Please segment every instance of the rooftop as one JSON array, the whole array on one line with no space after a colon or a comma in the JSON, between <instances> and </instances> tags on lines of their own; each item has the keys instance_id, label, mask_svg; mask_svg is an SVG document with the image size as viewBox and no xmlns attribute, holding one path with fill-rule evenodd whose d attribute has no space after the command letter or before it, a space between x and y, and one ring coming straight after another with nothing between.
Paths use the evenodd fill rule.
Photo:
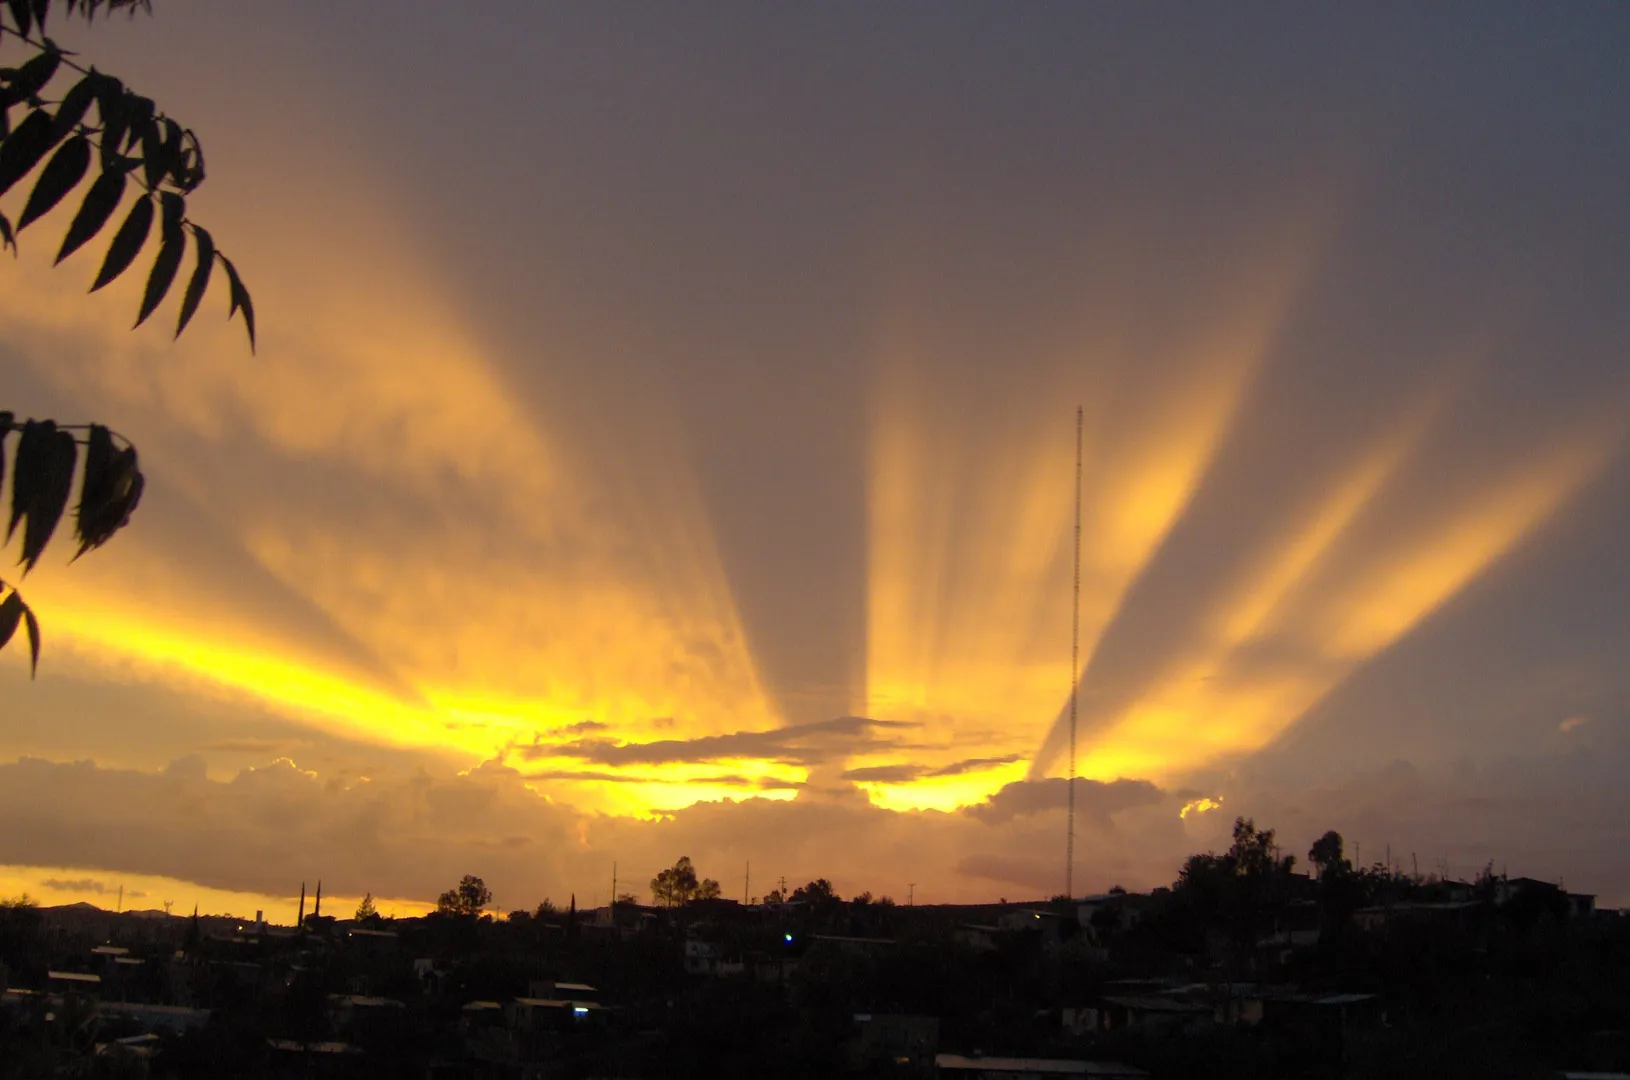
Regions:
<instances>
[{"instance_id":1,"label":"rooftop","mask_svg":"<svg viewBox=\"0 0 1630 1080\"><path fill-rule=\"evenodd\" d=\"M979 1072L1058 1074L1110 1078L1134 1078L1148 1076L1144 1071L1116 1063L1074 1060L989 1057L967 1057L962 1055L941 1053L935 1056L935 1066L941 1070L963 1070Z\"/></svg>"},{"instance_id":2,"label":"rooftop","mask_svg":"<svg viewBox=\"0 0 1630 1080\"><path fill-rule=\"evenodd\" d=\"M100 984L101 979L98 975L74 972L48 971L48 979L57 980L86 984Z\"/></svg>"}]
</instances>

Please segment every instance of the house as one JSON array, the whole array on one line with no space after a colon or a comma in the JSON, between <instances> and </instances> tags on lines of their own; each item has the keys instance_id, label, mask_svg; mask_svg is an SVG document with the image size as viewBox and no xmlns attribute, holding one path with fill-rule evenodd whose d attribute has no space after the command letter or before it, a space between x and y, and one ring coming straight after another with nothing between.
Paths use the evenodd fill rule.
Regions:
<instances>
[{"instance_id":1,"label":"house","mask_svg":"<svg viewBox=\"0 0 1630 1080\"><path fill-rule=\"evenodd\" d=\"M503 1026L508 1021L503 1004L495 1001L476 1000L467 1003L460 1008L460 1029L467 1029L497 1026Z\"/></svg>"},{"instance_id":2,"label":"house","mask_svg":"<svg viewBox=\"0 0 1630 1080\"><path fill-rule=\"evenodd\" d=\"M405 1004L399 1000L361 995L336 995L329 995L329 1014L335 1031L366 1050L392 1045L404 1035L408 1022Z\"/></svg>"},{"instance_id":3,"label":"house","mask_svg":"<svg viewBox=\"0 0 1630 1080\"><path fill-rule=\"evenodd\" d=\"M1304 1029L1317 1035L1337 1040L1353 1031L1375 1029L1386 1023L1383 1000L1379 995L1371 993L1338 993L1334 994L1290 994L1266 999L1266 1019L1276 1025Z\"/></svg>"},{"instance_id":4,"label":"house","mask_svg":"<svg viewBox=\"0 0 1630 1080\"><path fill-rule=\"evenodd\" d=\"M1502 878L1494 883L1494 901L1497 906L1503 906L1522 894L1535 892L1544 894L1559 893L1563 891L1558 884L1527 877Z\"/></svg>"},{"instance_id":5,"label":"house","mask_svg":"<svg viewBox=\"0 0 1630 1080\"><path fill-rule=\"evenodd\" d=\"M1468 927L1474 922L1482 908L1481 902L1473 900L1428 902L1403 902L1387 905L1377 905L1357 909L1353 914L1354 925L1366 932L1382 932L1390 926L1406 922L1431 924L1445 926Z\"/></svg>"},{"instance_id":6,"label":"house","mask_svg":"<svg viewBox=\"0 0 1630 1080\"><path fill-rule=\"evenodd\" d=\"M998 927L1007 934L1037 935L1045 951L1052 952L1061 947L1065 939L1073 935L1079 926L1073 916L1053 911L1038 909L1025 909L1020 911L1003 913L997 920Z\"/></svg>"},{"instance_id":7,"label":"house","mask_svg":"<svg viewBox=\"0 0 1630 1080\"><path fill-rule=\"evenodd\" d=\"M953 932L953 939L956 943L976 952L995 952L998 948L998 942L1004 932L999 926L966 923L959 925Z\"/></svg>"},{"instance_id":8,"label":"house","mask_svg":"<svg viewBox=\"0 0 1630 1080\"><path fill-rule=\"evenodd\" d=\"M1075 1060L967 1056L941 1053L934 1056L937 1076L967 1080L1068 1080L1072 1078L1089 1077L1098 1080L1141 1080L1149 1075L1144 1071L1116 1063Z\"/></svg>"},{"instance_id":9,"label":"house","mask_svg":"<svg viewBox=\"0 0 1630 1080\"><path fill-rule=\"evenodd\" d=\"M1150 899L1147 895L1113 891L1084 898L1077 902L1077 920L1083 929L1098 933L1111 932L1123 932L1132 928L1140 922L1149 905Z\"/></svg>"},{"instance_id":10,"label":"house","mask_svg":"<svg viewBox=\"0 0 1630 1080\"><path fill-rule=\"evenodd\" d=\"M1168 992L1173 999L1211 1009L1214 1024L1234 1026L1254 1026L1264 1019L1267 1000L1294 993L1290 988L1270 984L1226 983L1196 983L1174 988Z\"/></svg>"},{"instance_id":11,"label":"house","mask_svg":"<svg viewBox=\"0 0 1630 1080\"><path fill-rule=\"evenodd\" d=\"M282 1038L268 1038L265 1044L270 1052L268 1064L273 1077L353 1078L366 1075L365 1056L360 1048L341 1041L329 1040L311 1042Z\"/></svg>"},{"instance_id":12,"label":"house","mask_svg":"<svg viewBox=\"0 0 1630 1080\"><path fill-rule=\"evenodd\" d=\"M1320 941L1321 931L1315 927L1304 929L1282 929L1256 941L1256 949L1259 955L1274 962L1282 964L1288 963L1296 952L1314 948Z\"/></svg>"},{"instance_id":13,"label":"house","mask_svg":"<svg viewBox=\"0 0 1630 1080\"><path fill-rule=\"evenodd\" d=\"M85 996L99 996L102 988L102 979L99 975L77 972L47 971L47 986L50 991L58 993L73 993Z\"/></svg>"},{"instance_id":14,"label":"house","mask_svg":"<svg viewBox=\"0 0 1630 1080\"><path fill-rule=\"evenodd\" d=\"M421 957L413 960L413 972L426 993L435 994L444 990L455 966L452 960L440 958L427 958Z\"/></svg>"},{"instance_id":15,"label":"house","mask_svg":"<svg viewBox=\"0 0 1630 1080\"><path fill-rule=\"evenodd\" d=\"M715 974L719 960L719 949L716 944L694 938L687 938L684 944L684 969L690 975L708 975Z\"/></svg>"},{"instance_id":16,"label":"house","mask_svg":"<svg viewBox=\"0 0 1630 1080\"><path fill-rule=\"evenodd\" d=\"M905 1066L925 1066L938 1047L940 1024L938 1017L901 1014L881 1014L861 1013L854 1016L855 1035L850 1044L851 1067L859 1071L874 1062L886 1061Z\"/></svg>"},{"instance_id":17,"label":"house","mask_svg":"<svg viewBox=\"0 0 1630 1080\"><path fill-rule=\"evenodd\" d=\"M774 955L764 950L755 950L748 954L744 967L755 981L763 984L782 985L799 969L800 956L794 953L785 953Z\"/></svg>"},{"instance_id":18,"label":"house","mask_svg":"<svg viewBox=\"0 0 1630 1080\"><path fill-rule=\"evenodd\" d=\"M536 1033L569 1030L585 1025L602 1024L610 1020L605 1006L591 1001L577 1001L543 998L516 998L505 1008L511 1024L516 1031Z\"/></svg>"},{"instance_id":19,"label":"house","mask_svg":"<svg viewBox=\"0 0 1630 1080\"><path fill-rule=\"evenodd\" d=\"M207 1023L211 1015L211 1010L169 1005L127 1002L101 1002L98 1007L98 1013L105 1018L129 1021L147 1032L161 1032L182 1033L201 1028Z\"/></svg>"},{"instance_id":20,"label":"house","mask_svg":"<svg viewBox=\"0 0 1630 1080\"><path fill-rule=\"evenodd\" d=\"M528 998L537 999L556 999L574 1002L597 1003L601 1001L601 992L589 984L544 980L532 980L529 984Z\"/></svg>"},{"instance_id":21,"label":"house","mask_svg":"<svg viewBox=\"0 0 1630 1080\"><path fill-rule=\"evenodd\" d=\"M1207 1006L1179 1000L1169 996L1126 996L1114 995L1101 998L1097 1006L1097 1031L1137 1030L1148 1033L1165 1035L1186 1034L1212 1025L1215 1019L1213 1010Z\"/></svg>"},{"instance_id":22,"label":"house","mask_svg":"<svg viewBox=\"0 0 1630 1080\"><path fill-rule=\"evenodd\" d=\"M362 955L375 956L386 956L395 954L399 943L399 935L394 931L381 930L359 927L354 927L346 933L346 942L349 947Z\"/></svg>"},{"instance_id":23,"label":"house","mask_svg":"<svg viewBox=\"0 0 1630 1080\"><path fill-rule=\"evenodd\" d=\"M808 945L805 951L806 956L813 958L833 955L851 959L875 956L893 949L896 943L893 938L879 938L812 934L807 936Z\"/></svg>"}]
</instances>

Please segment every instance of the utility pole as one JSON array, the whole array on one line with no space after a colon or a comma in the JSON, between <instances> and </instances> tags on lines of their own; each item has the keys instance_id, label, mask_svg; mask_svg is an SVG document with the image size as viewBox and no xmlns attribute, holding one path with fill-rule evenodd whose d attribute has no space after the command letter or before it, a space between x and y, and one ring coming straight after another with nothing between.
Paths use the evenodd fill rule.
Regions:
<instances>
[{"instance_id":1,"label":"utility pole","mask_svg":"<svg viewBox=\"0 0 1630 1080\"><path fill-rule=\"evenodd\" d=\"M744 897L743 902L744 906L750 904L750 860L746 860L746 866L744 878Z\"/></svg>"},{"instance_id":2,"label":"utility pole","mask_svg":"<svg viewBox=\"0 0 1630 1080\"><path fill-rule=\"evenodd\" d=\"M915 883L908 883L908 907L914 907L914 893Z\"/></svg>"},{"instance_id":3,"label":"utility pole","mask_svg":"<svg viewBox=\"0 0 1630 1080\"><path fill-rule=\"evenodd\" d=\"M617 864L614 859L610 906L614 912L617 895Z\"/></svg>"}]
</instances>

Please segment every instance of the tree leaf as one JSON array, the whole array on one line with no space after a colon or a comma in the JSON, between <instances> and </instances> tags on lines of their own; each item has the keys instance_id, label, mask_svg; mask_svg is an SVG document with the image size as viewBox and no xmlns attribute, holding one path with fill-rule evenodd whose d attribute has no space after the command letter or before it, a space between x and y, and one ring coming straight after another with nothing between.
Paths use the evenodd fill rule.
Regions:
<instances>
[{"instance_id":1,"label":"tree leaf","mask_svg":"<svg viewBox=\"0 0 1630 1080\"><path fill-rule=\"evenodd\" d=\"M104 464L96 503L88 507L82 498L78 524L80 547L73 560L104 544L120 529L127 525L140 500L144 487L144 479L137 465L137 455L133 446L113 453Z\"/></svg>"},{"instance_id":2,"label":"tree leaf","mask_svg":"<svg viewBox=\"0 0 1630 1080\"><path fill-rule=\"evenodd\" d=\"M103 171L92 184L66 235L55 262L59 263L96 235L106 223L121 200L126 183L126 175L122 170Z\"/></svg>"},{"instance_id":3,"label":"tree leaf","mask_svg":"<svg viewBox=\"0 0 1630 1080\"><path fill-rule=\"evenodd\" d=\"M55 143L51 116L42 109L33 109L0 146L0 195L4 193L33 169Z\"/></svg>"},{"instance_id":4,"label":"tree leaf","mask_svg":"<svg viewBox=\"0 0 1630 1080\"><path fill-rule=\"evenodd\" d=\"M25 605L23 612L30 644L31 660L31 679L37 676L37 670L41 641L41 635L38 621L31 609Z\"/></svg>"},{"instance_id":5,"label":"tree leaf","mask_svg":"<svg viewBox=\"0 0 1630 1080\"><path fill-rule=\"evenodd\" d=\"M43 421L28 420L23 427L14 461L11 513L5 540L10 542L17 526L27 514L34 500L34 489L43 471L49 452L49 445L57 432L55 422L48 419Z\"/></svg>"},{"instance_id":6,"label":"tree leaf","mask_svg":"<svg viewBox=\"0 0 1630 1080\"><path fill-rule=\"evenodd\" d=\"M17 226L20 230L50 211L85 175L91 159L90 141L81 134L63 144L42 171L34 186Z\"/></svg>"},{"instance_id":7,"label":"tree leaf","mask_svg":"<svg viewBox=\"0 0 1630 1080\"><path fill-rule=\"evenodd\" d=\"M124 153L130 153L142 142L150 128L155 130L156 105L153 100L126 90L123 97L123 109L128 126L123 143Z\"/></svg>"},{"instance_id":8,"label":"tree leaf","mask_svg":"<svg viewBox=\"0 0 1630 1080\"><path fill-rule=\"evenodd\" d=\"M151 198L144 196L136 201L111 243L103 264L90 291L95 292L117 278L131 263L139 252L149 234L154 216L154 205Z\"/></svg>"},{"instance_id":9,"label":"tree leaf","mask_svg":"<svg viewBox=\"0 0 1630 1080\"><path fill-rule=\"evenodd\" d=\"M77 82L64 95L58 104L53 123L53 134L59 140L69 134L81 124L90 106L96 99L101 76L93 70Z\"/></svg>"},{"instance_id":10,"label":"tree leaf","mask_svg":"<svg viewBox=\"0 0 1630 1080\"><path fill-rule=\"evenodd\" d=\"M253 307L249 293L244 287L239 276L230 260L222 254L219 258L227 272L230 286L230 299L229 318L241 308L244 313L252 354L255 349L255 327Z\"/></svg>"},{"instance_id":11,"label":"tree leaf","mask_svg":"<svg viewBox=\"0 0 1630 1080\"><path fill-rule=\"evenodd\" d=\"M15 235L10 221L0 212L0 245L11 248L14 254L17 250L15 240Z\"/></svg>"},{"instance_id":12,"label":"tree leaf","mask_svg":"<svg viewBox=\"0 0 1630 1080\"><path fill-rule=\"evenodd\" d=\"M18 35L28 36L32 26L32 11L28 0L9 0L9 5Z\"/></svg>"},{"instance_id":13,"label":"tree leaf","mask_svg":"<svg viewBox=\"0 0 1630 1080\"><path fill-rule=\"evenodd\" d=\"M183 257L185 245L185 234L182 224L185 213L185 200L175 192L164 191L160 196L163 213L161 247L150 272L136 326L145 321L162 300L172 283Z\"/></svg>"},{"instance_id":14,"label":"tree leaf","mask_svg":"<svg viewBox=\"0 0 1630 1080\"><path fill-rule=\"evenodd\" d=\"M0 604L0 649L4 648L14 635L26 609L25 605L19 593L13 589Z\"/></svg>"},{"instance_id":15,"label":"tree leaf","mask_svg":"<svg viewBox=\"0 0 1630 1080\"><path fill-rule=\"evenodd\" d=\"M5 443L14 425L14 414L9 411L0 411L0 486L3 486L5 471Z\"/></svg>"},{"instance_id":16,"label":"tree leaf","mask_svg":"<svg viewBox=\"0 0 1630 1080\"><path fill-rule=\"evenodd\" d=\"M162 121L165 135L162 147L162 154L165 167L165 174L179 187L184 187L183 180L183 130L177 122L165 116Z\"/></svg>"},{"instance_id":17,"label":"tree leaf","mask_svg":"<svg viewBox=\"0 0 1630 1080\"><path fill-rule=\"evenodd\" d=\"M29 508L24 535L21 561L25 575L34 568L48 543L66 507L72 484L77 455L77 444L71 432L58 430L54 435L43 474L34 487L32 504Z\"/></svg>"},{"instance_id":18,"label":"tree leaf","mask_svg":"<svg viewBox=\"0 0 1630 1080\"><path fill-rule=\"evenodd\" d=\"M195 133L187 128L183 133L184 138L179 169L178 184L185 191L189 193L202 183L205 177L205 168L203 152Z\"/></svg>"},{"instance_id":19,"label":"tree leaf","mask_svg":"<svg viewBox=\"0 0 1630 1080\"><path fill-rule=\"evenodd\" d=\"M178 338L196 311L207 289L214 262L214 247L212 237L204 228L193 225L196 265L184 295L175 335Z\"/></svg>"},{"instance_id":20,"label":"tree leaf","mask_svg":"<svg viewBox=\"0 0 1630 1080\"><path fill-rule=\"evenodd\" d=\"M129 95L118 78L104 75L97 85L97 101L102 130L101 141L101 153L104 169L108 169L119 155L121 144L130 122Z\"/></svg>"},{"instance_id":21,"label":"tree leaf","mask_svg":"<svg viewBox=\"0 0 1630 1080\"><path fill-rule=\"evenodd\" d=\"M60 63L61 53L54 48L48 47L17 69L5 91L7 104L21 103L36 97L55 73Z\"/></svg>"},{"instance_id":22,"label":"tree leaf","mask_svg":"<svg viewBox=\"0 0 1630 1080\"><path fill-rule=\"evenodd\" d=\"M148 189L156 189L167 172L167 163L164 153L162 130L156 119L148 117L139 129L143 163Z\"/></svg>"},{"instance_id":23,"label":"tree leaf","mask_svg":"<svg viewBox=\"0 0 1630 1080\"><path fill-rule=\"evenodd\" d=\"M109 429L102 425L93 423L89 429L86 445L80 500L76 512L76 531L81 542L81 552L89 547L87 528L92 528L109 499L112 467L116 452Z\"/></svg>"}]
</instances>

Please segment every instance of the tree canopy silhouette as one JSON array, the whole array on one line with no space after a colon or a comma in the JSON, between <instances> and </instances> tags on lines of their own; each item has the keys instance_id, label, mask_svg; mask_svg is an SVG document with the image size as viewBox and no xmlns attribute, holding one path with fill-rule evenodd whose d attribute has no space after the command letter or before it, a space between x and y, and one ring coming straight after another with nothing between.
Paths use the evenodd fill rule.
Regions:
<instances>
[{"instance_id":1,"label":"tree canopy silhouette","mask_svg":"<svg viewBox=\"0 0 1630 1080\"><path fill-rule=\"evenodd\" d=\"M187 217L186 199L205 179L204 155L196 134L114 77L81 65L44 33L52 0L8 0L0 15L0 48L14 38L31 53L17 66L0 67L0 197L34 173L35 179L16 225L0 211L0 244L17 252L18 234L52 210L93 174L55 257L58 265L100 235L130 193L134 195L104 254L90 291L104 288L131 267L158 224L158 250L149 269L135 325L144 323L167 297L184 261L190 233L194 262L179 303L175 333L178 338L196 314L218 263L228 282L229 318L241 312L252 352L256 341L253 302L233 262L216 248L211 233ZM19 418L0 409L0 484L4 480L11 433L18 432L11 468L12 490L6 544L22 525L21 578L37 565L67 507L78 474L80 495L76 508L77 558L102 545L129 522L145 487L134 445L107 426ZM10 643L20 626L27 630L32 674L37 671L41 639L39 621L14 584L0 579L0 650ZM149 0L60 0L66 15L93 21L97 11L149 11ZM14 125L11 111L18 105L26 110Z\"/></svg>"},{"instance_id":2,"label":"tree canopy silhouette","mask_svg":"<svg viewBox=\"0 0 1630 1080\"><path fill-rule=\"evenodd\" d=\"M713 879L699 879L690 858L682 855L672 867L663 870L651 880L652 895L656 901L670 907L684 904L697 899L717 899L721 894L719 883Z\"/></svg>"},{"instance_id":3,"label":"tree canopy silhouette","mask_svg":"<svg viewBox=\"0 0 1630 1080\"><path fill-rule=\"evenodd\" d=\"M437 903L437 912L441 914L475 918L480 916L485 908L492 900L492 894L481 878L473 875L465 875L456 887L441 894Z\"/></svg>"}]
</instances>

